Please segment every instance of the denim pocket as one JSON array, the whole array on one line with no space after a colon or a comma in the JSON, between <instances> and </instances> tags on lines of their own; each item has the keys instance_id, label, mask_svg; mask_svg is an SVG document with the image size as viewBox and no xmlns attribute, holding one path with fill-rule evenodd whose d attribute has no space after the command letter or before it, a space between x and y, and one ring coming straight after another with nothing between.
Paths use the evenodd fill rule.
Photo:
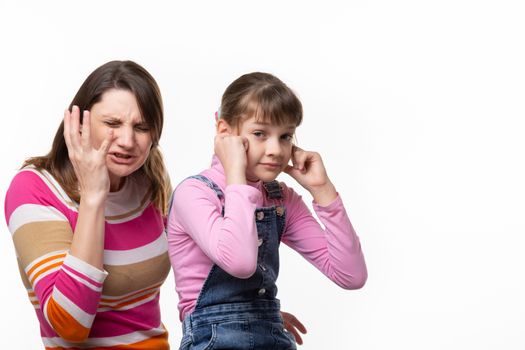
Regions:
<instances>
[{"instance_id":1,"label":"denim pocket","mask_svg":"<svg viewBox=\"0 0 525 350\"><path fill-rule=\"evenodd\" d=\"M199 326L193 332L194 349L210 350L217 349L251 349L253 346L253 341L249 329L249 325L247 321L227 321L223 322Z\"/></svg>"}]
</instances>

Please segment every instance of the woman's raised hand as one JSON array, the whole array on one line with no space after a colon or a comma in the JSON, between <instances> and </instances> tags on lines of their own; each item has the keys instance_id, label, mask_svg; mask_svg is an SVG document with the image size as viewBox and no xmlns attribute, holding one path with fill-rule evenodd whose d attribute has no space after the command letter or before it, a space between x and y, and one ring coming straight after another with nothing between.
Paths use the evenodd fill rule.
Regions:
<instances>
[{"instance_id":1,"label":"woman's raised hand","mask_svg":"<svg viewBox=\"0 0 525 350\"><path fill-rule=\"evenodd\" d=\"M106 164L106 157L113 138L113 132L110 128L104 140L98 149L94 147L91 140L90 125L90 115L89 111L83 111L83 122L81 126L80 121L80 112L78 106L73 106L72 111L66 109L64 113L64 136L68 151L68 154L78 180L80 193L82 200L96 201L98 203L105 200L109 191L110 185L108 170Z\"/></svg>"}]
</instances>

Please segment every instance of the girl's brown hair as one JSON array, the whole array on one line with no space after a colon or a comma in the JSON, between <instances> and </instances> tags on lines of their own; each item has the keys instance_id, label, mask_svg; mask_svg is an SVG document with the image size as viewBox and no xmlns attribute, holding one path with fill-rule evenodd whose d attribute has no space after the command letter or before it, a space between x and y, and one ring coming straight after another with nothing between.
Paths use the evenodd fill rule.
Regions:
<instances>
[{"instance_id":1,"label":"girl's brown hair","mask_svg":"<svg viewBox=\"0 0 525 350\"><path fill-rule=\"evenodd\" d=\"M230 126L238 126L247 118L254 116L258 119L263 120L275 125L292 124L298 127L302 121L303 114L301 102L290 88L279 79L271 74L259 72L255 72L243 75L234 81L228 86L223 95L219 112L219 117L227 122Z\"/></svg>"},{"instance_id":2,"label":"girl's brown hair","mask_svg":"<svg viewBox=\"0 0 525 350\"><path fill-rule=\"evenodd\" d=\"M129 91L135 96L142 116L150 129L152 141L152 148L146 161L137 172L141 172L150 182L151 202L166 216L171 187L169 179L158 144L162 132L163 122L163 105L159 87L154 79L143 67L132 61L111 61L99 67L88 76L73 99L69 107L70 112L75 104L81 111L90 110L92 106L101 100L104 93L111 89L119 89ZM34 166L38 169L44 169L51 173L71 198L79 203L80 195L78 187L78 181L68 155L68 152L63 133L64 125L62 121L55 135L51 150L47 155L28 159L24 162L23 167L30 165Z\"/></svg>"}]
</instances>

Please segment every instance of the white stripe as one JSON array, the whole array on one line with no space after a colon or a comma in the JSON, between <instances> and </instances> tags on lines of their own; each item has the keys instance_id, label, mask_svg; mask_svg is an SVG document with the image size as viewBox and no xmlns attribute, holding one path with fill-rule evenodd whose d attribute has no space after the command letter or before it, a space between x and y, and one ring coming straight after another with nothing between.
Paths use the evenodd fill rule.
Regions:
<instances>
[{"instance_id":1,"label":"white stripe","mask_svg":"<svg viewBox=\"0 0 525 350\"><path fill-rule=\"evenodd\" d=\"M56 251L50 252L38 257L38 258L34 260L24 269L26 273L35 265L44 260L50 257L55 255L59 255L67 253L67 251L65 250L58 250L60 251ZM60 259L58 258L55 259L51 261L59 260L63 260L63 258Z\"/></svg>"},{"instance_id":2,"label":"white stripe","mask_svg":"<svg viewBox=\"0 0 525 350\"><path fill-rule=\"evenodd\" d=\"M47 276L51 274L55 273L61 269L61 266L57 266L43 273L36 278L32 284L35 289L39 282Z\"/></svg>"},{"instance_id":3,"label":"white stripe","mask_svg":"<svg viewBox=\"0 0 525 350\"><path fill-rule=\"evenodd\" d=\"M57 337L42 337L43 342L46 347L82 348L82 349L97 347L108 347L120 345L124 345L136 343L166 333L166 329L158 327L148 330L135 332L113 337L95 338L88 338L85 342L79 343L73 343L65 341L61 338Z\"/></svg>"},{"instance_id":4,"label":"white stripe","mask_svg":"<svg viewBox=\"0 0 525 350\"><path fill-rule=\"evenodd\" d=\"M36 222L49 221L55 221L68 222L67 218L59 211L55 208L51 206L45 206L37 204L23 204L16 208L11 215L9 221L9 229L12 235L22 226L28 223Z\"/></svg>"},{"instance_id":5,"label":"white stripe","mask_svg":"<svg viewBox=\"0 0 525 350\"><path fill-rule=\"evenodd\" d=\"M90 314L81 309L74 303L64 295L55 287L53 291L52 297L58 305L59 305L63 308L77 321L84 327L90 329L93 322L95 316L94 314ZM50 302L46 302L46 310L47 308L47 304Z\"/></svg>"},{"instance_id":6,"label":"white stripe","mask_svg":"<svg viewBox=\"0 0 525 350\"><path fill-rule=\"evenodd\" d=\"M48 267L53 264L60 262L63 262L65 257L61 256L59 256L55 258L48 261L37 268L29 275L28 275L28 279L31 280L37 274L44 269ZM29 272L33 266L44 260L50 256L57 254L55 251L54 253L45 255L40 257L25 268L26 276ZM57 253L61 255L62 252ZM34 284L33 287L34 289Z\"/></svg>"},{"instance_id":7,"label":"white stripe","mask_svg":"<svg viewBox=\"0 0 525 350\"><path fill-rule=\"evenodd\" d=\"M29 171L34 173L38 175L45 183L48 187L59 200L71 210L78 212L78 203L74 202L65 192L60 185L54 178L50 173L45 170L37 170L33 167L28 167L21 170L22 171Z\"/></svg>"},{"instance_id":8,"label":"white stripe","mask_svg":"<svg viewBox=\"0 0 525 350\"><path fill-rule=\"evenodd\" d=\"M90 264L68 253L64 261L64 264L76 271L80 272L90 278L96 282L101 283L107 278L108 272L97 268Z\"/></svg>"},{"instance_id":9,"label":"white stripe","mask_svg":"<svg viewBox=\"0 0 525 350\"><path fill-rule=\"evenodd\" d=\"M134 249L126 250L104 250L104 264L113 266L126 265L144 261L160 255L167 251L167 239L163 230L158 238L154 241L146 245Z\"/></svg>"},{"instance_id":10,"label":"white stripe","mask_svg":"<svg viewBox=\"0 0 525 350\"><path fill-rule=\"evenodd\" d=\"M109 224L117 224L127 222L132 220L142 215L144 211L148 206L151 203L147 202L145 204L140 210L133 214L120 219L108 219L106 216L106 222Z\"/></svg>"},{"instance_id":11,"label":"white stripe","mask_svg":"<svg viewBox=\"0 0 525 350\"><path fill-rule=\"evenodd\" d=\"M78 282L79 282L92 290L96 292L100 292L102 291L102 287L98 287L92 284L88 281L76 275L64 268L63 271L67 274L72 278Z\"/></svg>"}]
</instances>

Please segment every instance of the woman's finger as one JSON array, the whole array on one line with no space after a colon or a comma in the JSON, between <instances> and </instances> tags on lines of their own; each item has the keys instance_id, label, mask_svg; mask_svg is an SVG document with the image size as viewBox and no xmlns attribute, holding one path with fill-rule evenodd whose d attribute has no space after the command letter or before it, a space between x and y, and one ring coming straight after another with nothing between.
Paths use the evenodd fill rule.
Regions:
<instances>
[{"instance_id":1,"label":"woman's finger","mask_svg":"<svg viewBox=\"0 0 525 350\"><path fill-rule=\"evenodd\" d=\"M71 116L70 113L69 109L66 109L64 112L64 125L63 134L68 150L71 149L70 129L71 128L70 123Z\"/></svg>"},{"instance_id":2,"label":"woman's finger","mask_svg":"<svg viewBox=\"0 0 525 350\"><path fill-rule=\"evenodd\" d=\"M83 147L88 148L89 148L91 144L90 133L90 112L86 110L84 112L83 110L83 115L81 127L81 143Z\"/></svg>"},{"instance_id":3,"label":"woman's finger","mask_svg":"<svg viewBox=\"0 0 525 350\"><path fill-rule=\"evenodd\" d=\"M77 148L80 147L80 143L79 136L80 123L79 118L80 120L79 110L78 106L73 106L70 121L69 136L70 134L70 143L73 148Z\"/></svg>"},{"instance_id":4,"label":"woman's finger","mask_svg":"<svg viewBox=\"0 0 525 350\"><path fill-rule=\"evenodd\" d=\"M108 152L114 137L113 135L113 131L114 130L111 129L107 130L107 134L98 151L101 152L104 157L104 160Z\"/></svg>"}]
</instances>

